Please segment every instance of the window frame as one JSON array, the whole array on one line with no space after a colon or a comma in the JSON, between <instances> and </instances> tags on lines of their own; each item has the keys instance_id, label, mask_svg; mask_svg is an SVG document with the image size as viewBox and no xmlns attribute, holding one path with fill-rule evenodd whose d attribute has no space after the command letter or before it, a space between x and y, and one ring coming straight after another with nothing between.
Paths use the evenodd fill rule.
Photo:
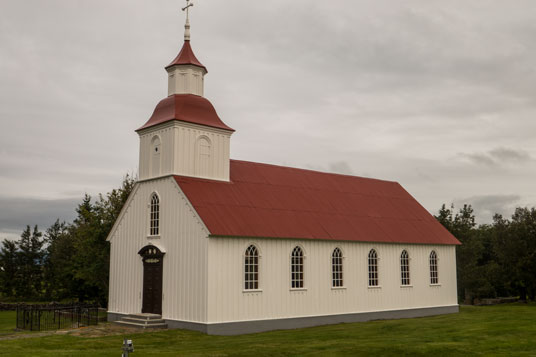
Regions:
<instances>
[{"instance_id":1,"label":"window frame","mask_svg":"<svg viewBox=\"0 0 536 357\"><path fill-rule=\"evenodd\" d=\"M429 255L429 269L430 285L440 285L439 281L438 268L438 256L436 251L432 250Z\"/></svg>"},{"instance_id":2,"label":"window frame","mask_svg":"<svg viewBox=\"0 0 536 357\"><path fill-rule=\"evenodd\" d=\"M149 223L148 227L149 227L148 237L154 238L156 237L160 237L161 231L161 200L159 194L155 191L153 191L150 196L149 205ZM154 202L155 198L157 202Z\"/></svg>"},{"instance_id":3,"label":"window frame","mask_svg":"<svg viewBox=\"0 0 536 357\"><path fill-rule=\"evenodd\" d=\"M150 158L149 156L150 169L149 167L150 176L160 176L162 171L162 154L161 156L162 148L162 140L160 135L156 134L151 138L150 145Z\"/></svg>"},{"instance_id":4,"label":"window frame","mask_svg":"<svg viewBox=\"0 0 536 357\"><path fill-rule=\"evenodd\" d=\"M290 267L289 271L290 275L290 290L306 290L305 281L305 253L304 249L300 245L296 245L292 250L290 256ZM298 250L302 255L295 256L295 254ZM300 278L295 279L295 275L300 275L301 272ZM295 271L295 267L302 268ZM298 262L295 262L295 258L299 260Z\"/></svg>"},{"instance_id":5,"label":"window frame","mask_svg":"<svg viewBox=\"0 0 536 357\"><path fill-rule=\"evenodd\" d=\"M195 145L195 175L203 177L209 177L211 174L211 168L213 153L213 144L211 139L206 135L199 135L196 140ZM202 141L206 141L207 146L206 146L208 154L203 153L202 146ZM206 164L206 169L204 165L204 164ZM205 157L204 159L201 157Z\"/></svg>"},{"instance_id":6,"label":"window frame","mask_svg":"<svg viewBox=\"0 0 536 357\"><path fill-rule=\"evenodd\" d=\"M411 283L410 262L410 257L408 251L405 249L401 252L400 257L400 270L401 286L404 287L412 287Z\"/></svg>"},{"instance_id":7,"label":"window frame","mask_svg":"<svg viewBox=\"0 0 536 357\"><path fill-rule=\"evenodd\" d=\"M245 248L242 261L243 273L242 275L243 279L243 283L242 287L244 292L257 292L262 291L260 287L260 259L261 257L260 250L256 244L252 243L247 245L246 250ZM251 257L257 260L252 262L248 262L248 253L253 249L256 254ZM250 271L252 267L256 267L256 270ZM248 279L248 274L252 277L252 279Z\"/></svg>"},{"instance_id":8,"label":"window frame","mask_svg":"<svg viewBox=\"0 0 536 357\"><path fill-rule=\"evenodd\" d=\"M379 279L379 255L376 249L373 248L369 250L367 257L367 270L368 274L367 285L370 288L380 288Z\"/></svg>"},{"instance_id":9,"label":"window frame","mask_svg":"<svg viewBox=\"0 0 536 357\"><path fill-rule=\"evenodd\" d=\"M345 287L344 282L344 256L342 251L338 246L332 251L331 258L331 287L335 289L343 288Z\"/></svg>"}]
</instances>

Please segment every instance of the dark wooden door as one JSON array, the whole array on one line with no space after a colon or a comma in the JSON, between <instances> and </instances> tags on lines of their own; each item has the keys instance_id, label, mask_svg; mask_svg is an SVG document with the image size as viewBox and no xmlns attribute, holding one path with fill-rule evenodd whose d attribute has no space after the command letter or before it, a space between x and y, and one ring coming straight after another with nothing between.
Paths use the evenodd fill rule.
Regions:
<instances>
[{"instance_id":1,"label":"dark wooden door","mask_svg":"<svg viewBox=\"0 0 536 357\"><path fill-rule=\"evenodd\" d=\"M144 262L143 289L142 313L152 313L161 315L162 311L162 260L163 256L156 257L152 256L150 257L145 257Z\"/></svg>"}]
</instances>

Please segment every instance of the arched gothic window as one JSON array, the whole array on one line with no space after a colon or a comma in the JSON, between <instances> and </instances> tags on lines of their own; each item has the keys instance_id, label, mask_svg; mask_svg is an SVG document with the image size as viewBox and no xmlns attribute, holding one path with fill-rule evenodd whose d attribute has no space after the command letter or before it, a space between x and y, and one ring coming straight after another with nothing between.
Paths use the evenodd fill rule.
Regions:
<instances>
[{"instance_id":1,"label":"arched gothic window","mask_svg":"<svg viewBox=\"0 0 536 357\"><path fill-rule=\"evenodd\" d=\"M368 285L371 286L378 286L379 284L378 273L378 257L377 252L373 249L371 249L368 255Z\"/></svg>"},{"instance_id":2,"label":"arched gothic window","mask_svg":"<svg viewBox=\"0 0 536 357\"><path fill-rule=\"evenodd\" d=\"M196 173L197 175L206 177L210 175L211 150L211 143L208 137L202 136L197 140L196 153Z\"/></svg>"},{"instance_id":3,"label":"arched gothic window","mask_svg":"<svg viewBox=\"0 0 536 357\"><path fill-rule=\"evenodd\" d=\"M244 267L244 271L245 275L244 280L244 290L254 290L259 289L259 256L258 249L254 245L250 245L246 250L245 254Z\"/></svg>"},{"instance_id":4,"label":"arched gothic window","mask_svg":"<svg viewBox=\"0 0 536 357\"><path fill-rule=\"evenodd\" d=\"M158 236L159 234L160 212L160 208L159 203L160 203L158 195L154 192L151 196L150 207L150 227L149 234L152 236Z\"/></svg>"},{"instance_id":5,"label":"arched gothic window","mask_svg":"<svg viewBox=\"0 0 536 357\"><path fill-rule=\"evenodd\" d=\"M339 248L335 248L333 252L332 253L332 287L342 287L343 285L343 256L341 251Z\"/></svg>"},{"instance_id":6,"label":"arched gothic window","mask_svg":"<svg viewBox=\"0 0 536 357\"><path fill-rule=\"evenodd\" d=\"M291 288L304 288L304 256L303 251L298 245L292 250L291 261Z\"/></svg>"},{"instance_id":7,"label":"arched gothic window","mask_svg":"<svg viewBox=\"0 0 536 357\"><path fill-rule=\"evenodd\" d=\"M400 257L401 278L401 285L410 285L410 278L409 259L409 255L406 250L403 250Z\"/></svg>"},{"instance_id":8,"label":"arched gothic window","mask_svg":"<svg viewBox=\"0 0 536 357\"><path fill-rule=\"evenodd\" d=\"M151 141L151 159L150 157L151 165L151 175L154 176L158 176L160 175L161 165L161 142L159 137L158 136L154 136Z\"/></svg>"},{"instance_id":9,"label":"arched gothic window","mask_svg":"<svg viewBox=\"0 0 536 357\"><path fill-rule=\"evenodd\" d=\"M431 251L429 258L430 272L430 284L438 284L438 262L437 255L435 251Z\"/></svg>"}]
</instances>

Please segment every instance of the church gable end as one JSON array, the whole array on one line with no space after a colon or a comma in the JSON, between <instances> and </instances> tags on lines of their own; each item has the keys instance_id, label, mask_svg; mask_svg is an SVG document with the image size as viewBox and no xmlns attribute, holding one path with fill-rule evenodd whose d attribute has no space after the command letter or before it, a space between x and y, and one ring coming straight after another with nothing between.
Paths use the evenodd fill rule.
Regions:
<instances>
[{"instance_id":1,"label":"church gable end","mask_svg":"<svg viewBox=\"0 0 536 357\"><path fill-rule=\"evenodd\" d=\"M129 204L122 212L108 239L111 243L110 258L110 285L108 310L112 313L141 313L143 298L143 288L144 266L142 258L138 253L143 248L153 246L166 255L162 261L163 284L162 289L162 314L174 319L194 321L204 321L206 317L207 271L208 231L188 201L172 178L167 177L139 183L129 198ZM155 193L158 195L158 234L151 235L151 221L156 210L151 210Z\"/></svg>"}]
</instances>

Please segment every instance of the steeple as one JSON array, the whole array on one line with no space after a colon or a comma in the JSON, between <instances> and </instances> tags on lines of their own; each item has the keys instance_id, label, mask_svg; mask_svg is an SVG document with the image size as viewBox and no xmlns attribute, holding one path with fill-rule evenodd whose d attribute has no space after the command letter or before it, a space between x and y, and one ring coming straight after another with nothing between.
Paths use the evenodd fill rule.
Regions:
<instances>
[{"instance_id":1,"label":"steeple","mask_svg":"<svg viewBox=\"0 0 536 357\"><path fill-rule=\"evenodd\" d=\"M190 43L190 32L189 9L194 4L187 0L187 6L181 9L186 12L186 17L184 37L184 43L177 57L165 68L168 73L168 95L179 94L193 94L203 96L204 92L204 75L208 72L205 66L202 65L193 52Z\"/></svg>"},{"instance_id":2,"label":"steeple","mask_svg":"<svg viewBox=\"0 0 536 357\"><path fill-rule=\"evenodd\" d=\"M165 68L168 74L168 96L158 103L151 117L143 126L136 130L140 138L139 180L148 180L168 175L188 176L214 180L230 181L230 140L234 130L222 121L210 101L203 96L203 78L207 71L194 54L190 44L190 25L188 11L193 5L187 0L187 6L182 10L186 12L184 43L177 57Z\"/></svg>"}]
</instances>

